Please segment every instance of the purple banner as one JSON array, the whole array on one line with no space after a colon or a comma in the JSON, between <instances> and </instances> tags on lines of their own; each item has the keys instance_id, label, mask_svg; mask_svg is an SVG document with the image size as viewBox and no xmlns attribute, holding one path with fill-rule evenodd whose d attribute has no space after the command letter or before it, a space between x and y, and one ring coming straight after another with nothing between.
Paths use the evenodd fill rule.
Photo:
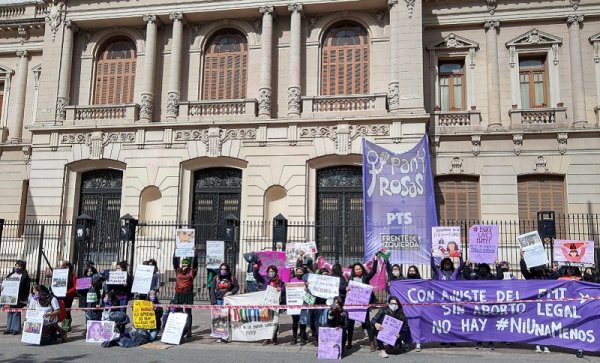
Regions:
<instances>
[{"instance_id":1,"label":"purple banner","mask_svg":"<svg viewBox=\"0 0 600 363\"><path fill-rule=\"evenodd\" d=\"M434 197L433 182L430 163L428 137L426 134L412 149L402 153L395 153L363 139L363 180L365 261L370 260L376 253L384 248L391 252L390 263L401 263L428 264L430 259L431 243L431 228L437 225L437 217Z\"/></svg>"},{"instance_id":2,"label":"purple banner","mask_svg":"<svg viewBox=\"0 0 600 363\"><path fill-rule=\"evenodd\" d=\"M260 251L254 253L260 258L261 265L259 269L259 273L263 276L267 276L267 268L271 265L276 266L278 270L278 274L281 280L285 282L289 282L291 275L290 269L286 265L286 253L281 251Z\"/></svg>"},{"instance_id":3,"label":"purple banner","mask_svg":"<svg viewBox=\"0 0 600 363\"><path fill-rule=\"evenodd\" d=\"M372 286L353 281L349 281L348 289L347 295L345 299L345 305L365 305L369 304L373 288ZM352 320L361 322L365 322L366 315L367 309L348 309L348 318Z\"/></svg>"},{"instance_id":4,"label":"purple banner","mask_svg":"<svg viewBox=\"0 0 600 363\"><path fill-rule=\"evenodd\" d=\"M473 225L469 230L469 261L476 263L486 263L491 264L495 263L497 257L499 233L499 227L496 225Z\"/></svg>"},{"instance_id":5,"label":"purple banner","mask_svg":"<svg viewBox=\"0 0 600 363\"><path fill-rule=\"evenodd\" d=\"M317 359L342 359L342 328L333 328L319 327L318 338L318 344Z\"/></svg>"},{"instance_id":6,"label":"purple banner","mask_svg":"<svg viewBox=\"0 0 600 363\"><path fill-rule=\"evenodd\" d=\"M412 280L392 281L391 292L400 299L409 322L412 338L417 342L479 342L483 340L497 342L509 342L556 346L589 351L600 351L600 341L597 337L600 332L600 317L597 312L600 311L600 284L573 281L549 280L436 281Z\"/></svg>"}]
</instances>

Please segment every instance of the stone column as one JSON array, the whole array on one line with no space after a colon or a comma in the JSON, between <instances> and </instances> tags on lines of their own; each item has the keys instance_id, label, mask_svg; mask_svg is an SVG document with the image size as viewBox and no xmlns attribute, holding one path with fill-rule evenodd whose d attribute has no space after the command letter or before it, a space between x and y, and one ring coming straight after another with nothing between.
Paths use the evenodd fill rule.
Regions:
<instances>
[{"instance_id":1,"label":"stone column","mask_svg":"<svg viewBox=\"0 0 600 363\"><path fill-rule=\"evenodd\" d=\"M301 17L303 5L299 3L289 4L288 9L291 13L290 36L290 64L289 79L290 85L288 88L288 116L300 116L301 112L301 73Z\"/></svg>"},{"instance_id":2,"label":"stone column","mask_svg":"<svg viewBox=\"0 0 600 363\"><path fill-rule=\"evenodd\" d=\"M15 81L12 87L15 91L14 98L11 109L13 111L9 115L7 124L9 133L8 137L8 141L14 143L22 142L22 133L24 121L25 101L27 83L28 67L28 50L19 50L15 53L19 59L18 64L18 68L16 72Z\"/></svg>"},{"instance_id":3,"label":"stone column","mask_svg":"<svg viewBox=\"0 0 600 363\"><path fill-rule=\"evenodd\" d=\"M66 117L66 112L65 107L69 104L69 100L71 79L73 51L73 45L74 33L77 29L75 24L70 19L65 22L64 32L62 54L61 58L59 82L58 89L56 107L56 119L59 123L65 121Z\"/></svg>"},{"instance_id":4,"label":"stone column","mask_svg":"<svg viewBox=\"0 0 600 363\"><path fill-rule=\"evenodd\" d=\"M499 85L499 73L498 52L497 43L499 22L494 20L489 20L484 23L486 34L486 52L487 74L488 108L488 128L498 128L502 127L501 116L501 105Z\"/></svg>"},{"instance_id":5,"label":"stone column","mask_svg":"<svg viewBox=\"0 0 600 363\"><path fill-rule=\"evenodd\" d=\"M271 79L273 36L273 14L274 10L273 6L262 6L259 11L263 14L262 22L261 49L261 67L260 84L258 100L258 113L260 117L271 117L271 100L272 94Z\"/></svg>"},{"instance_id":6,"label":"stone column","mask_svg":"<svg viewBox=\"0 0 600 363\"><path fill-rule=\"evenodd\" d=\"M172 12L169 16L173 23L172 39L168 89L167 114L167 119L171 120L175 120L179 114L180 90L181 63L184 16L182 12Z\"/></svg>"},{"instance_id":7,"label":"stone column","mask_svg":"<svg viewBox=\"0 0 600 363\"><path fill-rule=\"evenodd\" d=\"M144 60L143 81L143 85L141 97L141 102L139 114L140 120L148 121L152 121L154 92L155 65L157 38L158 17L154 14L143 15L143 20L147 23L146 32L146 47Z\"/></svg>"},{"instance_id":8,"label":"stone column","mask_svg":"<svg viewBox=\"0 0 600 363\"><path fill-rule=\"evenodd\" d=\"M586 115L586 108L584 82L581 45L580 36L580 26L583 22L583 15L574 15L568 17L567 22L569 30L569 42L570 68L572 95L573 115L573 126L583 127L587 124ZM551 105L551 107L555 107L555 105Z\"/></svg>"},{"instance_id":9,"label":"stone column","mask_svg":"<svg viewBox=\"0 0 600 363\"><path fill-rule=\"evenodd\" d=\"M399 73L399 51L400 47L399 38L400 10L398 4L398 0L388 0L388 4L390 8L390 81L388 87L388 102L389 110L391 111L399 109L400 105L399 98L399 81L398 77Z\"/></svg>"}]
</instances>

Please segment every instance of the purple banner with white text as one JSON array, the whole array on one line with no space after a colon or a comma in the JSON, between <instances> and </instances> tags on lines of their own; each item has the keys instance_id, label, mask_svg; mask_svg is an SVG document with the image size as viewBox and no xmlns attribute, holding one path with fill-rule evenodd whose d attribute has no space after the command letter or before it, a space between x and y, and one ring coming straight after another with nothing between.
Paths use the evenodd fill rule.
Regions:
<instances>
[{"instance_id":1,"label":"purple banner with white text","mask_svg":"<svg viewBox=\"0 0 600 363\"><path fill-rule=\"evenodd\" d=\"M586 351L600 351L600 342L598 338L600 331L600 284L572 281L550 280L437 281L415 280L392 281L391 293L400 299L407 317L413 339L417 342L478 342L483 341L525 343L529 344L550 345Z\"/></svg>"},{"instance_id":2,"label":"purple banner with white text","mask_svg":"<svg viewBox=\"0 0 600 363\"><path fill-rule=\"evenodd\" d=\"M434 195L433 182L430 164L428 136L424 135L422 139L411 149L401 153L395 153L363 139L363 180L365 261L369 260L380 250L385 249L391 253L390 263L429 264L431 249L431 228L437 225L437 216Z\"/></svg>"}]
</instances>

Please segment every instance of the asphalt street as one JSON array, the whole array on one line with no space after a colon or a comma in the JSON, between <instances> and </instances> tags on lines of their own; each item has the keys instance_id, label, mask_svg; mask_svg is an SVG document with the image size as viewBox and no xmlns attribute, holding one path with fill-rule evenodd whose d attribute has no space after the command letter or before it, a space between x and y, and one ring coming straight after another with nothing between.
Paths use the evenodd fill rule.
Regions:
<instances>
[{"instance_id":1,"label":"asphalt street","mask_svg":"<svg viewBox=\"0 0 600 363\"><path fill-rule=\"evenodd\" d=\"M138 362L150 363L159 362L227 362L231 363L284 362L288 363L316 361L316 348L311 344L302 347L289 345L291 338L291 320L283 313L278 345L263 346L259 343L216 343L215 339L210 337L209 313L204 311L195 311L194 316L194 326L192 339L179 346L168 346L161 343L126 349L119 347L103 348L97 344L86 343L83 333L83 315L79 312L74 312L74 330L70 335L67 343L50 346L33 346L20 342L20 336L0 335L0 362L103 362L121 362L125 363ZM591 356L587 355L582 359L576 359L574 352L554 350L548 354L534 352L532 346L496 344L497 349L493 351L488 349L476 350L473 344L460 344L456 347L443 348L438 344L425 346L421 352L412 351L398 355L392 355L387 359L379 358L377 354L370 352L367 341L363 339L342 361L349 362L375 362L400 360L404 362L462 362L466 363L521 362L600 362L600 355ZM4 330L6 314L2 314L0 321L0 329ZM355 339L364 338L358 324Z\"/></svg>"}]
</instances>

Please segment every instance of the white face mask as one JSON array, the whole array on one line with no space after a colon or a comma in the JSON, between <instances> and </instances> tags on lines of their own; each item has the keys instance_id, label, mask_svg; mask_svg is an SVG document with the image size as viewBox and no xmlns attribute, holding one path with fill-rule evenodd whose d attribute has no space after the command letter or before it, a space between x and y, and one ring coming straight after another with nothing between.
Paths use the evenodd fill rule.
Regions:
<instances>
[{"instance_id":1,"label":"white face mask","mask_svg":"<svg viewBox=\"0 0 600 363\"><path fill-rule=\"evenodd\" d=\"M389 308L392 312L394 312L398 309L398 305L396 304L391 304L390 303Z\"/></svg>"},{"instance_id":2,"label":"white face mask","mask_svg":"<svg viewBox=\"0 0 600 363\"><path fill-rule=\"evenodd\" d=\"M397 277L401 274L400 273L399 271L392 271L392 274Z\"/></svg>"}]
</instances>

